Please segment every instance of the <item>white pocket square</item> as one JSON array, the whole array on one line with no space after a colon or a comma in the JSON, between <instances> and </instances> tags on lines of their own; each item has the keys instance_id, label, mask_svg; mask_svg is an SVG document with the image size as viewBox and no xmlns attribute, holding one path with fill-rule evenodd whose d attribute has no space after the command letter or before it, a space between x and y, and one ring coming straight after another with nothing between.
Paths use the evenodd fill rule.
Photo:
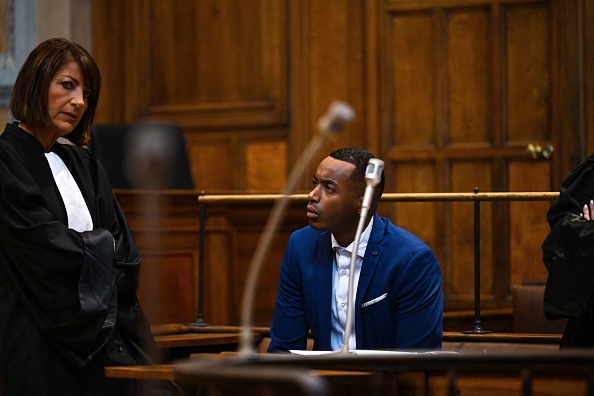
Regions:
<instances>
[{"instance_id":1,"label":"white pocket square","mask_svg":"<svg viewBox=\"0 0 594 396\"><path fill-rule=\"evenodd\" d=\"M382 294L382 295L371 300L361 304L362 309L363 308L374 304L386 298L388 294L386 293Z\"/></svg>"}]
</instances>

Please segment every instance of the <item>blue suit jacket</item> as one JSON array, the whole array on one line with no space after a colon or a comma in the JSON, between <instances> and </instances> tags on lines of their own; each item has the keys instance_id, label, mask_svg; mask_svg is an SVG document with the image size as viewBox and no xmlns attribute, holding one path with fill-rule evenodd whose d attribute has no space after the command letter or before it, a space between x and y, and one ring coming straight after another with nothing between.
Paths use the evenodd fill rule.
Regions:
<instances>
[{"instance_id":1,"label":"blue suit jacket","mask_svg":"<svg viewBox=\"0 0 594 396\"><path fill-rule=\"evenodd\" d=\"M441 273L439 265L431 249L415 236L376 214L363 262L355 302L355 326L357 349L440 349L442 340L443 297L441 287ZM282 263L271 335L272 340L268 348L269 352L287 351L291 349L306 349L307 334L311 329L315 350L330 350L332 285L334 252L330 232L319 232L308 226L293 233L288 242Z\"/></svg>"}]
</instances>

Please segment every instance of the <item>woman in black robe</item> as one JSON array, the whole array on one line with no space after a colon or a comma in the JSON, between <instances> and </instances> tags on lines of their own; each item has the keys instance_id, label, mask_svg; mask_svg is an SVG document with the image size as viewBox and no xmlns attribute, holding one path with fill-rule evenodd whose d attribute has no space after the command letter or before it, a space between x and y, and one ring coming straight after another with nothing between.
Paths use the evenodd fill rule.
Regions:
<instances>
[{"instance_id":1,"label":"woman in black robe","mask_svg":"<svg viewBox=\"0 0 594 396\"><path fill-rule=\"evenodd\" d=\"M3 395L133 395L141 392L136 381L104 378L103 367L111 365L133 365L151 363L155 348L149 325L137 300L138 278L141 258L125 217L112 192L106 173L96 159L83 147L88 141L100 90L100 74L96 63L83 47L64 39L50 39L38 45L29 55L17 77L10 103L10 110L17 122L7 125L0 139L0 378ZM61 144L57 138L66 138L74 144Z\"/></svg>"}]
</instances>

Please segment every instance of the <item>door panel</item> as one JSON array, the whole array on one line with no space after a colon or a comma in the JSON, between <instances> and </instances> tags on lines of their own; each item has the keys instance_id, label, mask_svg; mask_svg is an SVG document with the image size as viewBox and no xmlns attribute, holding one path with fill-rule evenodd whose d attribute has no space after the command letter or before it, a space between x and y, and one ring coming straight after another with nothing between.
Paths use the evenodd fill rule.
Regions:
<instances>
[{"instance_id":1,"label":"door panel","mask_svg":"<svg viewBox=\"0 0 594 396\"><path fill-rule=\"evenodd\" d=\"M506 144L526 142L532 140L548 140L551 134L551 118L555 96L552 86L555 71L558 59L551 54L556 47L556 42L550 31L558 22L555 18L554 5L546 1L532 4L512 5L503 7L501 18L501 28L504 36L502 56L504 74L502 75L504 90L505 113L501 115L505 120Z\"/></svg>"},{"instance_id":2,"label":"door panel","mask_svg":"<svg viewBox=\"0 0 594 396\"><path fill-rule=\"evenodd\" d=\"M475 186L482 192L499 191L557 191L558 187L552 178L559 163L566 160L553 150L554 155L544 155L544 150L559 141L559 121L563 116L558 102L574 99L578 89L560 73L560 62L576 62L559 49L560 37L567 37L566 24L559 16L576 17L576 1L461 1L407 1L377 2L374 7L379 13L381 47L379 65L385 83L380 89L385 114L380 118L381 148L379 155L385 160L389 184L386 191L409 192L472 192ZM550 202L482 202L481 207L481 292L485 307L497 308L508 304L511 287L525 280L546 279L546 272L541 259L540 246L547 231L546 214ZM442 266L447 308L471 308L474 297L473 203L416 204L411 214L402 208L413 204L396 204L390 207L397 223L421 236L436 252ZM437 224L429 226L418 217L419 213L430 213ZM533 148L533 158L526 152L531 143Z\"/></svg>"},{"instance_id":3,"label":"door panel","mask_svg":"<svg viewBox=\"0 0 594 396\"><path fill-rule=\"evenodd\" d=\"M426 12L410 14L397 14L390 17L388 24L390 40L387 45L386 51L388 67L391 71L388 81L392 82L389 86L394 94L390 109L394 121L388 131L388 144L392 150L418 145L428 145L432 148L435 141L434 133L436 120L435 99L437 92L436 82L434 75L435 54L433 40L436 35L431 14Z\"/></svg>"},{"instance_id":4,"label":"door panel","mask_svg":"<svg viewBox=\"0 0 594 396\"><path fill-rule=\"evenodd\" d=\"M447 134L446 143L448 147L473 143L489 146L491 142L492 129L490 124L492 108L492 86L490 82L490 77L492 65L489 41L492 21L487 7L477 7L470 9L464 9L448 11L444 16L445 20L447 57L445 67L447 75L446 100Z\"/></svg>"},{"instance_id":5,"label":"door panel","mask_svg":"<svg viewBox=\"0 0 594 396\"><path fill-rule=\"evenodd\" d=\"M510 237L509 241L510 263L510 287L517 284L521 284L523 280L546 280L547 276L546 268L542 263L542 254L541 245L549 230L548 224L545 220L546 213L550 205L547 201L536 202L509 202ZM549 186L546 182L550 174L550 162L513 160L509 162L509 185L511 191L547 191Z\"/></svg>"}]
</instances>

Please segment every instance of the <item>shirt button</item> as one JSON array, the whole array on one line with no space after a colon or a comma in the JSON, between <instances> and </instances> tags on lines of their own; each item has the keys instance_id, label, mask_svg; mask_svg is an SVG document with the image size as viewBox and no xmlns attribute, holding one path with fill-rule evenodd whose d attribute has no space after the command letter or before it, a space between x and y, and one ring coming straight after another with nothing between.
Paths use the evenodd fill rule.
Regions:
<instances>
[{"instance_id":1,"label":"shirt button","mask_svg":"<svg viewBox=\"0 0 594 396\"><path fill-rule=\"evenodd\" d=\"M340 304L343 309L345 307L345 303L342 303Z\"/></svg>"},{"instance_id":2,"label":"shirt button","mask_svg":"<svg viewBox=\"0 0 594 396\"><path fill-rule=\"evenodd\" d=\"M123 353L123 349L120 345L118 348L118 351L119 353Z\"/></svg>"},{"instance_id":3,"label":"shirt button","mask_svg":"<svg viewBox=\"0 0 594 396\"><path fill-rule=\"evenodd\" d=\"M346 270L342 270L342 275L346 275L347 271Z\"/></svg>"}]
</instances>

